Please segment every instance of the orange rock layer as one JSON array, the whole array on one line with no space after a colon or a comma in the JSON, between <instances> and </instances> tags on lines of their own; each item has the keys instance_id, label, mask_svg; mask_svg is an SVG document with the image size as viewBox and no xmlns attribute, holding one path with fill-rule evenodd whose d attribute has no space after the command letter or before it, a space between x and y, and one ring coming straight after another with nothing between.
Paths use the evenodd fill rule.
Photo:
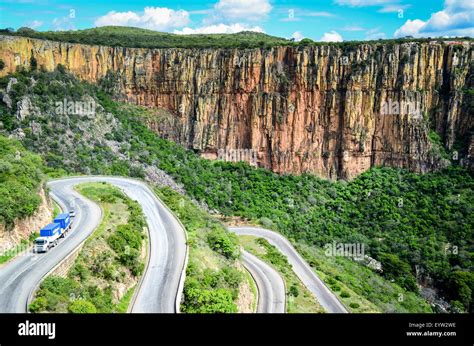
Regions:
<instances>
[{"instance_id":1,"label":"orange rock layer","mask_svg":"<svg viewBox=\"0 0 474 346\"><path fill-rule=\"evenodd\" d=\"M374 166L384 165L407 168L421 173L446 165L434 152L428 136L430 127L440 134L449 150L458 139L469 137L474 118L463 103L466 88L472 88L472 45L435 42L394 44L390 43L362 44L350 46L279 47L268 49L146 49L82 45L0 35L0 57L6 65L1 75L14 71L18 65L28 66L33 55L39 65L50 71L60 63L79 78L92 82L107 78L114 80L116 92L129 102L165 110L169 115L150 122L152 128L172 139L211 158L217 156L218 149L251 149L257 153L259 165L280 173L312 173L323 177L349 179ZM161 122L166 118L166 126Z\"/></svg>"}]
</instances>

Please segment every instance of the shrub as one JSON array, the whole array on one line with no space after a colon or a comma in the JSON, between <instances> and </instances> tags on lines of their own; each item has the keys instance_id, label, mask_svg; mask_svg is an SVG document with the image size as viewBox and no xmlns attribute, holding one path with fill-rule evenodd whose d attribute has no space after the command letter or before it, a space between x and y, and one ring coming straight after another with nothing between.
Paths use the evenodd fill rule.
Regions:
<instances>
[{"instance_id":1,"label":"shrub","mask_svg":"<svg viewBox=\"0 0 474 346\"><path fill-rule=\"evenodd\" d=\"M69 304L68 309L69 313L96 313L97 311L96 307L90 302L86 300L78 299L80 300L76 300Z\"/></svg>"},{"instance_id":2,"label":"shrub","mask_svg":"<svg viewBox=\"0 0 474 346\"><path fill-rule=\"evenodd\" d=\"M48 303L47 299L44 297L37 297L29 306L29 311L33 313L35 313L46 310Z\"/></svg>"},{"instance_id":3,"label":"shrub","mask_svg":"<svg viewBox=\"0 0 474 346\"><path fill-rule=\"evenodd\" d=\"M293 284L290 288L289 291L290 295L295 296L293 297L298 297L299 295L299 290L297 286Z\"/></svg>"},{"instance_id":4,"label":"shrub","mask_svg":"<svg viewBox=\"0 0 474 346\"><path fill-rule=\"evenodd\" d=\"M238 243L237 239L235 235L225 230L219 226L214 226L211 232L208 234L207 239L209 246L215 251L220 253L227 258L231 259L235 259L239 257L240 252L237 243Z\"/></svg>"},{"instance_id":5,"label":"shrub","mask_svg":"<svg viewBox=\"0 0 474 346\"><path fill-rule=\"evenodd\" d=\"M344 298L349 298L350 296L350 294L346 291L342 291L340 294L341 297Z\"/></svg>"},{"instance_id":6,"label":"shrub","mask_svg":"<svg viewBox=\"0 0 474 346\"><path fill-rule=\"evenodd\" d=\"M350 308L355 309L357 309L361 306L357 303L353 302L349 304Z\"/></svg>"},{"instance_id":7,"label":"shrub","mask_svg":"<svg viewBox=\"0 0 474 346\"><path fill-rule=\"evenodd\" d=\"M219 289L213 290L193 288L187 288L184 293L185 295L185 300L189 303L185 306L184 311L190 313L237 313L237 307L233 302L232 293L225 289Z\"/></svg>"}]
</instances>

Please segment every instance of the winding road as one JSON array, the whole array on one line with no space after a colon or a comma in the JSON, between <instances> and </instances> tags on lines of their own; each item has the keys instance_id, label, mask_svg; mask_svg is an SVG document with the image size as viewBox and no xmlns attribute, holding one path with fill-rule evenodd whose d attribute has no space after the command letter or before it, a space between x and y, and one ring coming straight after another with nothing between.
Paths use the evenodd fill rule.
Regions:
<instances>
[{"instance_id":1,"label":"winding road","mask_svg":"<svg viewBox=\"0 0 474 346\"><path fill-rule=\"evenodd\" d=\"M130 311L136 313L152 312L157 313L173 313L178 311L184 279L184 269L187 253L186 238L184 230L169 210L144 183L133 179L114 177L78 177L51 181L48 185L52 196L64 210L74 209L77 213L73 223L72 230L66 237L60 241L60 245L52 249L47 254L34 254L30 251L17 257L6 265L0 268L0 312L25 312L30 294L35 289L42 279L48 273L70 253L87 239L98 225L101 219L101 209L96 204L82 196L73 189L74 185L87 182L106 182L118 187L131 198L140 203L147 220L149 231L149 243L150 249L148 265L133 300Z\"/></svg>"},{"instance_id":2,"label":"winding road","mask_svg":"<svg viewBox=\"0 0 474 346\"><path fill-rule=\"evenodd\" d=\"M292 266L292 268L295 273L303 283L315 296L326 311L330 313L346 313L348 312L341 302L338 299L325 285L321 280L314 272L307 262L301 257L288 240L278 233L265 229L254 227L228 227L228 229L238 235L249 235L264 238L268 241L287 257L289 262Z\"/></svg>"},{"instance_id":3,"label":"winding road","mask_svg":"<svg viewBox=\"0 0 474 346\"><path fill-rule=\"evenodd\" d=\"M258 296L257 313L282 313L286 312L285 308L286 294L284 281L278 272L269 265L255 256L242 249L241 254L242 262L253 278L256 284L258 292Z\"/></svg>"},{"instance_id":4,"label":"winding road","mask_svg":"<svg viewBox=\"0 0 474 346\"><path fill-rule=\"evenodd\" d=\"M185 266L187 259L187 250L185 230L169 209L160 201L147 185L135 179L116 177L88 176L68 178L50 181L48 185L52 198L65 210L75 210L77 214L73 221L72 229L65 238L60 240L60 245L51 249L47 254L35 254L30 250L18 256L8 263L0 267L0 312L26 312L31 294L38 286L41 280L87 239L99 224L102 214L100 207L74 190L75 185L88 182L105 182L120 188L124 193L140 204L146 217L149 231L149 254L146 269L133 297L129 311L133 313L178 313L184 281ZM279 249L288 259L295 273L328 312L348 312L335 296L323 283L287 240L276 232L254 227L229 227L229 230L239 235L251 235L264 238ZM257 313L284 313L286 297L284 280L275 269L250 253L242 249L242 262L256 282L258 293Z\"/></svg>"}]
</instances>

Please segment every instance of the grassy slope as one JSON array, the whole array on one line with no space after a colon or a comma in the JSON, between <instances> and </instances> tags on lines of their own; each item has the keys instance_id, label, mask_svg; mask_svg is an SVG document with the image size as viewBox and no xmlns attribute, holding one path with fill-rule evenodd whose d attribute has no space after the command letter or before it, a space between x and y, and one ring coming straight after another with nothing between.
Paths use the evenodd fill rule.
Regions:
<instances>
[{"instance_id":1,"label":"grassy slope","mask_svg":"<svg viewBox=\"0 0 474 346\"><path fill-rule=\"evenodd\" d=\"M82 194L100 204L103 212L102 222L85 243L74 263L69 270L66 278L55 276L47 277L42 283L35 299L30 306L30 311L37 312L75 312L72 306L78 300L90 309L86 312L126 312L134 288L142 272L145 259L142 253L142 249L146 249L146 233L142 231L145 221L140 208L138 204L127 197L118 189L107 184L97 183L86 183L78 186L77 190ZM136 236L132 239L126 238L129 248L120 248L111 246L111 240L119 235L119 229L124 225L131 226L130 233ZM135 248L132 244L134 240L139 240L139 247ZM125 289L126 293L119 298L118 292Z\"/></svg>"}]
</instances>

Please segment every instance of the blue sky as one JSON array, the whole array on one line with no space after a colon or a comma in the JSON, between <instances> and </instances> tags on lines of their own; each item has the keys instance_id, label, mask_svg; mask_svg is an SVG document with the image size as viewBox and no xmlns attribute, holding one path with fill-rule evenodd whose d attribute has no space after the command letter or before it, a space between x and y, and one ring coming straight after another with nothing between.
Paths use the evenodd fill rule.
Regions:
<instances>
[{"instance_id":1,"label":"blue sky","mask_svg":"<svg viewBox=\"0 0 474 346\"><path fill-rule=\"evenodd\" d=\"M25 25L38 30L58 30L81 29L107 25L118 25L142 27L154 30L178 33L200 33L235 32L243 30L263 31L269 34L288 38L292 37L298 40L306 37L320 41L360 40L399 37L409 35L417 37L438 36L474 36L474 0L310 0L259 0L169 1L119 0L111 1L99 0L93 1L75 0L0 0L0 27L12 27L16 29Z\"/></svg>"}]
</instances>

